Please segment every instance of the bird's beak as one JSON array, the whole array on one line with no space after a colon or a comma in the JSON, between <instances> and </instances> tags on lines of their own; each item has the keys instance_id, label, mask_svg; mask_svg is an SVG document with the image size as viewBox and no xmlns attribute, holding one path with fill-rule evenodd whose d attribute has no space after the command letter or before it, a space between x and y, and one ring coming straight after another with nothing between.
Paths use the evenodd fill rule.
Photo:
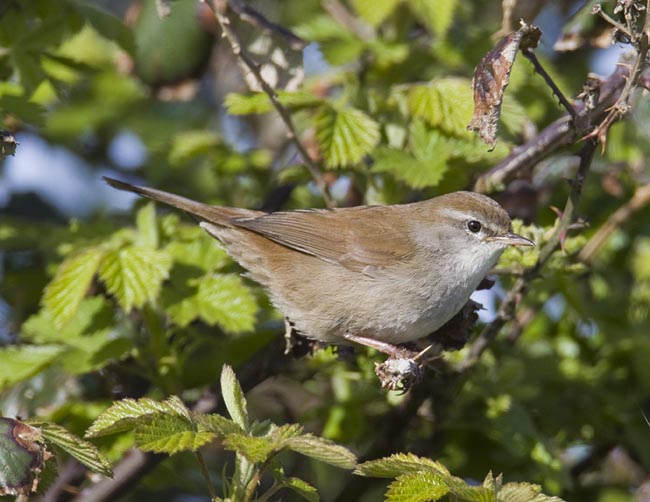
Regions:
<instances>
[{"instance_id":1,"label":"bird's beak","mask_svg":"<svg viewBox=\"0 0 650 502\"><path fill-rule=\"evenodd\" d=\"M508 245L523 246L535 246L534 242L526 238L512 232L507 232L507 233L495 236L491 236L486 238L485 240L490 241L495 241L504 244Z\"/></svg>"}]
</instances>

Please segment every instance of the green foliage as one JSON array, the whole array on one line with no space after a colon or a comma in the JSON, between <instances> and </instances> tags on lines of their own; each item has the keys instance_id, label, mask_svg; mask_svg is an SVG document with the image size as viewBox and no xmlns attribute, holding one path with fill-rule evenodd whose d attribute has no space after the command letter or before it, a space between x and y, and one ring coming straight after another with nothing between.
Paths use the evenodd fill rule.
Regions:
<instances>
[{"instance_id":1,"label":"green foliage","mask_svg":"<svg viewBox=\"0 0 650 502\"><path fill-rule=\"evenodd\" d=\"M386 500L390 502L424 502L441 500L448 494L455 500L467 502L562 502L560 498L541 495L541 487L527 483L502 483L500 475L495 480L490 472L486 477L482 487L468 485L464 480L451 475L441 463L425 458L421 458L411 454L395 454L386 458L365 462L359 465L355 472L363 476L395 478L386 491Z\"/></svg>"},{"instance_id":2,"label":"green foliage","mask_svg":"<svg viewBox=\"0 0 650 502\"><path fill-rule=\"evenodd\" d=\"M25 380L42 371L54 362L59 355L64 351L64 348L58 345L25 345L21 346L9 347L0 348L0 357L4 363L0 366L0 389L4 389L12 386L19 382Z\"/></svg>"},{"instance_id":3,"label":"green foliage","mask_svg":"<svg viewBox=\"0 0 650 502\"><path fill-rule=\"evenodd\" d=\"M204 414L190 411L178 397L173 396L162 402L146 398L117 400L93 422L86 432L86 437L99 437L133 430L136 445L142 450L172 455L185 451L196 451L214 440L219 440L226 449L236 452L238 467L251 463L243 469L248 473L243 478L233 477L232 493L240 493L260 475L271 460L283 450L293 451L331 465L345 469L353 469L356 464L356 456L347 449L323 438L304 432L301 426L296 424L279 426L267 423L249 423L246 399L234 372L230 366L224 365L221 375L222 397L232 420L217 414ZM305 482L287 477L275 470L276 489L286 487L300 493L308 500L318 500L316 490Z\"/></svg>"},{"instance_id":4,"label":"green foliage","mask_svg":"<svg viewBox=\"0 0 650 502\"><path fill-rule=\"evenodd\" d=\"M54 445L60 448L66 453L74 458L90 470L108 477L112 477L113 475L110 462L98 449L95 445L81 439L63 427L49 422L41 422L33 424L40 428L44 441L49 445Z\"/></svg>"},{"instance_id":5,"label":"green foliage","mask_svg":"<svg viewBox=\"0 0 650 502\"><path fill-rule=\"evenodd\" d=\"M337 108L326 106L321 108L316 119L316 134L322 151L326 166L332 168L339 168L356 164L362 160L378 144L380 137L379 124L361 110L350 108Z\"/></svg>"}]
</instances>

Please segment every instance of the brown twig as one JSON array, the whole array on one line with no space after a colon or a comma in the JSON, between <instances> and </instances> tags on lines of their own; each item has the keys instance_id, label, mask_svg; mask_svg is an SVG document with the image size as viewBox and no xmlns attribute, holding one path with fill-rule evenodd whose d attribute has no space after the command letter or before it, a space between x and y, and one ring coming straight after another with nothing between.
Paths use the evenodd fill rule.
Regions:
<instances>
[{"instance_id":1,"label":"brown twig","mask_svg":"<svg viewBox=\"0 0 650 502\"><path fill-rule=\"evenodd\" d=\"M535 54L531 49L527 48L528 49L522 49L522 53L533 65L537 73L542 76L547 84L574 121L574 124L578 122L578 115L573 105L568 100L551 77L546 71Z\"/></svg>"},{"instance_id":2,"label":"brown twig","mask_svg":"<svg viewBox=\"0 0 650 502\"><path fill-rule=\"evenodd\" d=\"M326 205L331 208L335 205L323 176L318 165L312 160L306 148L299 138L290 111L281 104L276 92L262 76L260 66L248 53L242 46L240 39L231 27L230 20L224 12L229 3L225 0L222 8L217 7L216 0L203 0L213 12L222 31L223 36L228 40L233 53L237 58L244 70L251 73L269 99L285 125L289 137L299 152L314 181L321 191Z\"/></svg>"},{"instance_id":3,"label":"brown twig","mask_svg":"<svg viewBox=\"0 0 650 502\"><path fill-rule=\"evenodd\" d=\"M556 120L527 142L517 147L504 159L477 179L474 187L475 191L485 193L490 192L501 186L519 171L533 166L563 147L573 144L579 137L571 117L567 114ZM609 110L616 102L628 80L630 69L628 65L619 65L614 73L602 82L599 87L600 95L597 105L592 109L588 108L582 102L577 102L575 107L578 111L579 120L584 121L598 122L606 117Z\"/></svg>"},{"instance_id":4,"label":"brown twig","mask_svg":"<svg viewBox=\"0 0 650 502\"><path fill-rule=\"evenodd\" d=\"M650 183L637 188L633 196L629 201L614 212L598 230L581 250L577 258L584 263L590 263L593 258L598 252L613 233L622 226L638 211L650 204Z\"/></svg>"},{"instance_id":5,"label":"brown twig","mask_svg":"<svg viewBox=\"0 0 650 502\"><path fill-rule=\"evenodd\" d=\"M537 262L519 277L502 302L497 312L496 318L486 326L476 339L470 346L467 354L458 367L459 372L464 373L474 367L483 353L496 337L503 326L513 318L516 308L522 296L528 288L530 283L539 273L558 246L562 236L566 231L575 215L576 209L581 196L585 178L591 166L597 143L593 140L589 140L582 148L580 152L580 164L571 185L571 190L558 224L550 238L540 250Z\"/></svg>"}]
</instances>

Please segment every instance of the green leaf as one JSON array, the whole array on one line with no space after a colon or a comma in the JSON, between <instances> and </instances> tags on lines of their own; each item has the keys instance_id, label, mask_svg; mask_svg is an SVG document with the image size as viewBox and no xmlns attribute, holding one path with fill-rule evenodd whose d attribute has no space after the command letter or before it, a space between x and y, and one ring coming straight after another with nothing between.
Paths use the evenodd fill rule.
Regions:
<instances>
[{"instance_id":1,"label":"green leaf","mask_svg":"<svg viewBox=\"0 0 650 502\"><path fill-rule=\"evenodd\" d=\"M159 244L159 238L158 227L156 217L155 206L153 202L149 202L138 210L136 217L136 226L138 231L137 236L137 244L145 248L151 248L156 249Z\"/></svg>"},{"instance_id":2,"label":"green leaf","mask_svg":"<svg viewBox=\"0 0 650 502\"><path fill-rule=\"evenodd\" d=\"M34 424L41 428L43 437L46 441L59 447L92 471L111 478L113 475L110 462L97 448L96 446L78 437L63 427L53 423L47 422L42 422Z\"/></svg>"},{"instance_id":3,"label":"green leaf","mask_svg":"<svg viewBox=\"0 0 650 502\"><path fill-rule=\"evenodd\" d=\"M412 114L425 120L431 125L439 128L446 133L463 138L472 138L472 133L466 129L471 120L473 112L473 98L471 82L467 79L457 78L443 78L434 80L427 84L411 86L408 98L408 105Z\"/></svg>"},{"instance_id":4,"label":"green leaf","mask_svg":"<svg viewBox=\"0 0 650 502\"><path fill-rule=\"evenodd\" d=\"M290 477L283 480L282 485L292 490L300 495L301 497L310 502L319 502L320 498L318 493L315 487L304 481L298 478Z\"/></svg>"},{"instance_id":5,"label":"green leaf","mask_svg":"<svg viewBox=\"0 0 650 502\"><path fill-rule=\"evenodd\" d=\"M225 331L233 333L240 333L250 331L254 328L258 309L257 303L251 291L237 274L214 274L204 278L199 285L197 297L199 316L209 324L218 324Z\"/></svg>"},{"instance_id":6,"label":"green leaf","mask_svg":"<svg viewBox=\"0 0 650 502\"><path fill-rule=\"evenodd\" d=\"M110 293L116 296L123 309L128 312L134 307L142 307L146 301L151 301L157 297L164 279L168 277L172 261L168 253L139 246L129 246L111 252L104 257L99 268L99 275Z\"/></svg>"},{"instance_id":7,"label":"green leaf","mask_svg":"<svg viewBox=\"0 0 650 502\"><path fill-rule=\"evenodd\" d=\"M227 435L223 442L224 447L229 450L235 451L254 463L260 463L266 461L270 454L277 450L271 439L264 437L258 437L252 436L242 433L232 433Z\"/></svg>"},{"instance_id":8,"label":"green leaf","mask_svg":"<svg viewBox=\"0 0 650 502\"><path fill-rule=\"evenodd\" d=\"M58 345L22 345L0 348L0 379L0 390L10 387L21 381L25 380L42 371L51 364L64 352L65 348Z\"/></svg>"},{"instance_id":9,"label":"green leaf","mask_svg":"<svg viewBox=\"0 0 650 502\"><path fill-rule=\"evenodd\" d=\"M423 502L436 501L447 494L449 490L442 476L433 472L421 471L401 475L394 481L390 484L386 493L386 502Z\"/></svg>"},{"instance_id":10,"label":"green leaf","mask_svg":"<svg viewBox=\"0 0 650 502\"><path fill-rule=\"evenodd\" d=\"M148 423L154 416L162 414L175 415L186 421L187 423L191 423L188 410L184 406L180 407L176 401L178 398L173 397L165 401L161 402L148 398L143 398L136 400L129 398L114 402L113 405L98 416L86 432L85 437L98 437L116 433L133 429L139 424Z\"/></svg>"},{"instance_id":11,"label":"green leaf","mask_svg":"<svg viewBox=\"0 0 650 502\"><path fill-rule=\"evenodd\" d=\"M408 3L415 16L419 18L431 31L434 34L440 37L444 37L451 25L458 0L433 1L429 0L407 0Z\"/></svg>"},{"instance_id":12,"label":"green leaf","mask_svg":"<svg viewBox=\"0 0 650 502\"><path fill-rule=\"evenodd\" d=\"M196 294L183 298L178 302L168 307L167 311L176 324L184 327L198 317L211 325L218 324L224 331L236 334L251 331L255 325L258 306L255 298L250 290L239 276L235 274L210 274L199 280Z\"/></svg>"},{"instance_id":13,"label":"green leaf","mask_svg":"<svg viewBox=\"0 0 650 502\"><path fill-rule=\"evenodd\" d=\"M221 389L224 402L229 413L234 422L244 430L248 430L249 423L248 420L247 403L242 389L231 366L224 364L221 374Z\"/></svg>"},{"instance_id":14,"label":"green leaf","mask_svg":"<svg viewBox=\"0 0 650 502\"><path fill-rule=\"evenodd\" d=\"M338 109L327 106L322 108L316 119L316 133L325 161L325 165L330 168L337 168L355 164L359 162L378 144L380 137L379 125L370 117L360 110L352 108L344 108Z\"/></svg>"},{"instance_id":15,"label":"green leaf","mask_svg":"<svg viewBox=\"0 0 650 502\"><path fill-rule=\"evenodd\" d=\"M438 130L428 128L422 121L414 121L410 127L409 132L409 149L413 155L409 155L401 150L390 148L378 148L375 152L373 170L377 172L384 172L392 174L396 179L405 183L411 187L416 189L438 185L448 170L448 161L450 154L450 148L447 139Z\"/></svg>"},{"instance_id":16,"label":"green leaf","mask_svg":"<svg viewBox=\"0 0 650 502\"><path fill-rule=\"evenodd\" d=\"M365 462L357 466L354 474L370 477L393 478L405 474L422 471L434 471L444 476L451 476L446 467L440 463L427 458L417 456L410 453L397 453L385 458Z\"/></svg>"},{"instance_id":17,"label":"green leaf","mask_svg":"<svg viewBox=\"0 0 650 502\"><path fill-rule=\"evenodd\" d=\"M345 469L353 469L356 465L357 460L356 455L346 448L326 439L310 434L306 434L301 436L291 438L287 440L286 447L291 450L301 454L331 465Z\"/></svg>"},{"instance_id":18,"label":"green leaf","mask_svg":"<svg viewBox=\"0 0 650 502\"><path fill-rule=\"evenodd\" d=\"M558 497L547 496L541 493L541 487L538 485L527 483L507 483L497 492L497 502L565 502Z\"/></svg>"},{"instance_id":19,"label":"green leaf","mask_svg":"<svg viewBox=\"0 0 650 502\"><path fill-rule=\"evenodd\" d=\"M138 425L135 430L135 441L140 449L157 453L175 454L184 451L195 451L215 438L216 434L206 431L196 431L191 423L177 415L166 415L158 414L148 423Z\"/></svg>"},{"instance_id":20,"label":"green leaf","mask_svg":"<svg viewBox=\"0 0 650 502\"><path fill-rule=\"evenodd\" d=\"M371 25L376 27L392 14L395 9L403 0L352 0L352 4L355 10L364 21Z\"/></svg>"},{"instance_id":21,"label":"green leaf","mask_svg":"<svg viewBox=\"0 0 650 502\"><path fill-rule=\"evenodd\" d=\"M34 480L45 464L44 459L45 448L40 429L13 419L0 417L0 476L0 496L7 495L29 495L32 491Z\"/></svg>"},{"instance_id":22,"label":"green leaf","mask_svg":"<svg viewBox=\"0 0 650 502\"><path fill-rule=\"evenodd\" d=\"M91 248L82 251L66 259L60 264L54 277L45 289L42 301L43 306L49 314L55 326L60 330L75 315L82 300L85 296L104 254L103 250L96 248Z\"/></svg>"},{"instance_id":23,"label":"green leaf","mask_svg":"<svg viewBox=\"0 0 650 502\"><path fill-rule=\"evenodd\" d=\"M233 421L217 414L199 414L194 418L200 429L211 432L223 437L231 433L238 433L243 432L243 429Z\"/></svg>"},{"instance_id":24,"label":"green leaf","mask_svg":"<svg viewBox=\"0 0 650 502\"><path fill-rule=\"evenodd\" d=\"M218 241L202 233L199 238L189 241L172 241L165 249L173 258L175 262L194 267L198 267L206 272L210 272L220 269L233 262Z\"/></svg>"}]
</instances>

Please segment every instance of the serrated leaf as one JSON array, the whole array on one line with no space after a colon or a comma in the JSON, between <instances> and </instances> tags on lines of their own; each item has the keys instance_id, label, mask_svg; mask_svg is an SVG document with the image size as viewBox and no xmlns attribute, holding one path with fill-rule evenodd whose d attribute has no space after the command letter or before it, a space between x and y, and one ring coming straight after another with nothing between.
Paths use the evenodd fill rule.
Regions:
<instances>
[{"instance_id":1,"label":"serrated leaf","mask_svg":"<svg viewBox=\"0 0 650 502\"><path fill-rule=\"evenodd\" d=\"M140 449L157 453L166 453L172 455L184 451L195 451L215 438L217 434L207 431L196 431L191 423L177 415L169 415L157 414L149 423L138 425L135 430L135 441Z\"/></svg>"},{"instance_id":2,"label":"serrated leaf","mask_svg":"<svg viewBox=\"0 0 650 502\"><path fill-rule=\"evenodd\" d=\"M448 0L440 2L428 0L407 0L407 1L413 12L427 27L434 34L440 37L445 36L451 24L458 0Z\"/></svg>"},{"instance_id":3,"label":"serrated leaf","mask_svg":"<svg viewBox=\"0 0 650 502\"><path fill-rule=\"evenodd\" d=\"M238 433L243 432L243 429L237 424L235 422L217 414L199 414L194 418L200 429L214 433L220 436L225 436L231 433Z\"/></svg>"},{"instance_id":4,"label":"serrated leaf","mask_svg":"<svg viewBox=\"0 0 650 502\"><path fill-rule=\"evenodd\" d=\"M249 424L248 420L247 403L242 389L231 366L225 364L222 369L220 380L222 396L227 409L233 421L243 429L248 430Z\"/></svg>"},{"instance_id":5,"label":"serrated leaf","mask_svg":"<svg viewBox=\"0 0 650 502\"><path fill-rule=\"evenodd\" d=\"M449 489L443 479L440 475L430 471L420 471L401 475L394 481L390 484L386 493L386 502L422 502L437 501L442 497L449 493Z\"/></svg>"},{"instance_id":6,"label":"serrated leaf","mask_svg":"<svg viewBox=\"0 0 650 502\"><path fill-rule=\"evenodd\" d=\"M232 433L227 435L223 442L224 447L229 450L235 451L254 463L260 463L266 461L270 454L276 450L275 446L270 438L250 436L243 433Z\"/></svg>"},{"instance_id":7,"label":"serrated leaf","mask_svg":"<svg viewBox=\"0 0 650 502\"><path fill-rule=\"evenodd\" d=\"M122 308L128 313L133 307L142 307L146 301L154 300L158 295L163 281L168 277L172 262L171 258L167 252L137 246L128 246L121 249L112 251L102 259L99 269L99 275L110 293L116 296Z\"/></svg>"},{"instance_id":8,"label":"serrated leaf","mask_svg":"<svg viewBox=\"0 0 650 502\"><path fill-rule=\"evenodd\" d=\"M346 448L326 439L310 434L305 434L300 436L288 439L285 444L288 449L331 465L345 469L353 469L356 465L357 460L356 455Z\"/></svg>"},{"instance_id":9,"label":"serrated leaf","mask_svg":"<svg viewBox=\"0 0 650 502\"><path fill-rule=\"evenodd\" d=\"M497 502L564 502L561 498L548 496L541 493L541 487L538 485L527 483L507 483L497 492Z\"/></svg>"},{"instance_id":10,"label":"serrated leaf","mask_svg":"<svg viewBox=\"0 0 650 502\"><path fill-rule=\"evenodd\" d=\"M446 156L442 155L434 160L419 160L408 154L400 150L389 148L380 148L375 151L374 158L373 171L387 173L391 174L396 180L400 181L413 188L417 189L436 186L442 179L447 170Z\"/></svg>"},{"instance_id":11,"label":"serrated leaf","mask_svg":"<svg viewBox=\"0 0 650 502\"><path fill-rule=\"evenodd\" d=\"M159 244L159 238L157 221L156 219L155 206L153 202L149 202L138 210L136 217L137 237L137 244L143 247L156 249Z\"/></svg>"},{"instance_id":12,"label":"serrated leaf","mask_svg":"<svg viewBox=\"0 0 650 502\"><path fill-rule=\"evenodd\" d=\"M352 4L355 10L364 21L373 26L377 26L390 16L395 9L403 0L352 0Z\"/></svg>"},{"instance_id":13,"label":"serrated leaf","mask_svg":"<svg viewBox=\"0 0 650 502\"><path fill-rule=\"evenodd\" d=\"M316 133L327 167L334 168L357 164L378 144L380 137L379 124L361 110L350 108L343 108L323 107L316 118Z\"/></svg>"},{"instance_id":14,"label":"serrated leaf","mask_svg":"<svg viewBox=\"0 0 650 502\"><path fill-rule=\"evenodd\" d=\"M45 289L42 301L43 306L58 329L63 328L68 321L74 316L89 287L104 254L103 250L96 248L91 248L82 251L66 259L60 264L54 277Z\"/></svg>"},{"instance_id":15,"label":"serrated leaf","mask_svg":"<svg viewBox=\"0 0 650 502\"><path fill-rule=\"evenodd\" d=\"M445 466L436 461L409 453L398 453L384 458L365 462L357 466L354 474L371 477L393 478L400 475L424 470L437 472L441 475L446 476L450 476L449 472Z\"/></svg>"},{"instance_id":16,"label":"serrated leaf","mask_svg":"<svg viewBox=\"0 0 650 502\"><path fill-rule=\"evenodd\" d=\"M25 380L40 372L53 363L65 350L64 346L56 345L22 345L0 348L0 379L0 390L10 387L21 381Z\"/></svg>"},{"instance_id":17,"label":"serrated leaf","mask_svg":"<svg viewBox=\"0 0 650 502\"><path fill-rule=\"evenodd\" d=\"M292 490L297 493L306 500L310 502L319 502L320 498L318 493L315 487L304 481L298 478L293 477L289 477L283 481L282 485Z\"/></svg>"},{"instance_id":18,"label":"serrated leaf","mask_svg":"<svg viewBox=\"0 0 650 502\"><path fill-rule=\"evenodd\" d=\"M251 291L237 274L213 274L205 278L200 282L196 298L199 316L209 324L218 324L224 331L232 333L241 333L250 331L254 328L258 309L257 303Z\"/></svg>"},{"instance_id":19,"label":"serrated leaf","mask_svg":"<svg viewBox=\"0 0 650 502\"><path fill-rule=\"evenodd\" d=\"M138 424L147 423L154 415L165 414L179 415L178 407L168 401L161 402L148 398L141 398L137 400L128 398L112 403L114 404L98 416L86 432L84 437L98 437L134 429ZM189 423L188 419L184 412L181 412L179 417Z\"/></svg>"},{"instance_id":20,"label":"serrated leaf","mask_svg":"<svg viewBox=\"0 0 650 502\"><path fill-rule=\"evenodd\" d=\"M226 252L217 240L202 234L201 237L191 241L172 241L165 249L173 258L175 262L194 267L198 267L207 272L222 268L232 262Z\"/></svg>"},{"instance_id":21,"label":"serrated leaf","mask_svg":"<svg viewBox=\"0 0 650 502\"><path fill-rule=\"evenodd\" d=\"M78 437L60 425L48 422L43 422L37 424L41 429L43 437L46 441L59 447L68 454L92 471L112 478L113 474L109 460L98 450L96 446Z\"/></svg>"},{"instance_id":22,"label":"serrated leaf","mask_svg":"<svg viewBox=\"0 0 650 502\"><path fill-rule=\"evenodd\" d=\"M431 125L439 128L446 133L459 137L468 138L472 137L472 133L467 130L467 125L472 118L473 108L473 96L471 83L468 79L456 78L442 78L433 80L427 84L414 86L410 89L408 99L409 109L414 116L422 118Z\"/></svg>"}]
</instances>

